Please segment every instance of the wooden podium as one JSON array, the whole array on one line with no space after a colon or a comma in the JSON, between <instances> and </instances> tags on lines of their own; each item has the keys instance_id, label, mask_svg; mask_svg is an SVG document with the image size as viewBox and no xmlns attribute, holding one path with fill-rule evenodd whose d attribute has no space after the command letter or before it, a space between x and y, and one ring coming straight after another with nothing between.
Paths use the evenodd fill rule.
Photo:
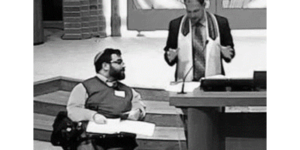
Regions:
<instances>
[{"instance_id":1,"label":"wooden podium","mask_svg":"<svg viewBox=\"0 0 300 150\"><path fill-rule=\"evenodd\" d=\"M223 108L227 106L266 106L266 91L232 92L205 92L197 88L192 92L184 94L179 94L176 92L169 92L170 100L170 105L182 108L187 108L188 122L188 150L225 150L225 137L220 127L219 119L219 115L221 114L220 108Z\"/></svg>"}]
</instances>

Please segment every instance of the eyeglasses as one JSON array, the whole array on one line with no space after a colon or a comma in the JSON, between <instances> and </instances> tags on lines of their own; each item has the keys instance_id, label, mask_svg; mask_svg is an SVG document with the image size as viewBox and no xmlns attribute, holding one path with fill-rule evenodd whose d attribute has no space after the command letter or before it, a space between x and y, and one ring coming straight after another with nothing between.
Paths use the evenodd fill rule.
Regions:
<instances>
[{"instance_id":1,"label":"eyeglasses","mask_svg":"<svg viewBox=\"0 0 300 150\"><path fill-rule=\"evenodd\" d=\"M112 61L109 63L115 63L120 65L124 65L125 63L124 64L123 60L118 60L116 61Z\"/></svg>"}]
</instances>

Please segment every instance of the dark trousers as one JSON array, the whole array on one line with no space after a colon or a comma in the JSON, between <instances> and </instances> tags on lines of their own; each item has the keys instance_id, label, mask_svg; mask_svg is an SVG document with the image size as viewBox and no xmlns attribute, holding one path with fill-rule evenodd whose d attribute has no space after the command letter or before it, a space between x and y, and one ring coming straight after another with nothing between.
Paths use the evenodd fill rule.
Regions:
<instances>
[{"instance_id":1,"label":"dark trousers","mask_svg":"<svg viewBox=\"0 0 300 150\"><path fill-rule=\"evenodd\" d=\"M124 137L120 138L118 137L115 137L111 138L93 138L83 141L77 146L77 150L135 150L133 149L138 146L137 145L135 138L129 137Z\"/></svg>"},{"instance_id":2,"label":"dark trousers","mask_svg":"<svg viewBox=\"0 0 300 150\"><path fill-rule=\"evenodd\" d=\"M100 134L83 132L80 136L80 139L84 139L80 141L77 146L77 150L133 150L138 146L136 142L136 134L127 133L113 134Z\"/></svg>"}]
</instances>

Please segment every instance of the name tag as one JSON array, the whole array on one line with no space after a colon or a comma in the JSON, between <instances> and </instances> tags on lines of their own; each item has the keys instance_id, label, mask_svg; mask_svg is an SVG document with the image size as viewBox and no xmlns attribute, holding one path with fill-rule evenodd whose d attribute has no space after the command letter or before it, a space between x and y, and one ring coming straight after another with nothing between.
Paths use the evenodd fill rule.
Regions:
<instances>
[{"instance_id":1,"label":"name tag","mask_svg":"<svg viewBox=\"0 0 300 150\"><path fill-rule=\"evenodd\" d=\"M117 91L115 90L114 92L116 96L123 97L125 97L125 92L123 91Z\"/></svg>"}]
</instances>

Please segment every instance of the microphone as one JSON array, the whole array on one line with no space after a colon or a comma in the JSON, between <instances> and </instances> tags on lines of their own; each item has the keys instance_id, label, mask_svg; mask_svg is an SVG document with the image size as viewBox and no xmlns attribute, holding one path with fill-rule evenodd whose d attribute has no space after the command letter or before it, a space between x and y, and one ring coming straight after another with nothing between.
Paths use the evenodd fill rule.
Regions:
<instances>
[{"instance_id":1,"label":"microphone","mask_svg":"<svg viewBox=\"0 0 300 150\"><path fill-rule=\"evenodd\" d=\"M192 65L191 67L186 74L183 79L182 84L181 92L176 93L178 94L186 94L186 92L184 92L184 88L185 82L187 76L194 66ZM209 42L210 41L206 40L205 43L203 50L205 50L207 45Z\"/></svg>"},{"instance_id":2,"label":"microphone","mask_svg":"<svg viewBox=\"0 0 300 150\"><path fill-rule=\"evenodd\" d=\"M194 65L192 65L185 76L184 77L182 83L182 85L181 92L176 93L179 94L186 94L186 92L184 92L184 90L185 80L190 71L192 70L193 66Z\"/></svg>"}]
</instances>

